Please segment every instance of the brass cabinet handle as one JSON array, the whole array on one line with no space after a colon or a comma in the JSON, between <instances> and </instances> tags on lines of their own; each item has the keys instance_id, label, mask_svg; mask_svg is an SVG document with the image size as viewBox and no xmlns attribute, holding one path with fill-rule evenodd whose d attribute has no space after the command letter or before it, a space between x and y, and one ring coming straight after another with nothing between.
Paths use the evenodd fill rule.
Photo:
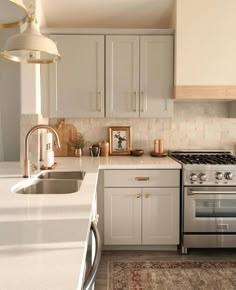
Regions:
<instances>
[{"instance_id":1,"label":"brass cabinet handle","mask_svg":"<svg viewBox=\"0 0 236 290\"><path fill-rule=\"evenodd\" d=\"M142 107L141 111L143 112L147 112L147 96L145 96L144 91L141 92L142 100Z\"/></svg>"},{"instance_id":2,"label":"brass cabinet handle","mask_svg":"<svg viewBox=\"0 0 236 290\"><path fill-rule=\"evenodd\" d=\"M133 92L134 98L134 112L137 112L137 91L135 91Z\"/></svg>"},{"instance_id":3,"label":"brass cabinet handle","mask_svg":"<svg viewBox=\"0 0 236 290\"><path fill-rule=\"evenodd\" d=\"M137 194L136 197L137 198L141 198L141 194Z\"/></svg>"},{"instance_id":4,"label":"brass cabinet handle","mask_svg":"<svg viewBox=\"0 0 236 290\"><path fill-rule=\"evenodd\" d=\"M145 193L145 198L149 198L150 194L149 193Z\"/></svg>"},{"instance_id":5,"label":"brass cabinet handle","mask_svg":"<svg viewBox=\"0 0 236 290\"><path fill-rule=\"evenodd\" d=\"M149 179L149 177L135 177L135 180L138 181L148 181Z\"/></svg>"},{"instance_id":6,"label":"brass cabinet handle","mask_svg":"<svg viewBox=\"0 0 236 290\"><path fill-rule=\"evenodd\" d=\"M97 110L98 112L102 112L102 92L100 91L98 91L97 96Z\"/></svg>"}]
</instances>

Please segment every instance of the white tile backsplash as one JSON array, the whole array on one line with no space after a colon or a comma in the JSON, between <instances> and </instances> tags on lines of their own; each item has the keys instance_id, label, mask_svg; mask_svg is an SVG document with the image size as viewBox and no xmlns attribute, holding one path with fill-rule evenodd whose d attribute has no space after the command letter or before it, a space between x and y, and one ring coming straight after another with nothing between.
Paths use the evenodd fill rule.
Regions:
<instances>
[{"instance_id":1,"label":"white tile backsplash","mask_svg":"<svg viewBox=\"0 0 236 290\"><path fill-rule=\"evenodd\" d=\"M165 150L174 149L229 149L234 150L236 145L236 119L229 118L229 110L230 102L225 102L203 101L202 102L192 101L182 102L175 102L174 109L174 114L173 118L145 118L141 119L117 118L86 118L66 119L67 124L73 124L80 132L85 133L85 138L91 143L95 143L109 139L108 128L111 126L132 126L132 138L133 148L140 148L144 149L146 153L153 150L153 139L164 139L164 146ZM59 119L50 119L50 124L56 124Z\"/></svg>"}]
</instances>

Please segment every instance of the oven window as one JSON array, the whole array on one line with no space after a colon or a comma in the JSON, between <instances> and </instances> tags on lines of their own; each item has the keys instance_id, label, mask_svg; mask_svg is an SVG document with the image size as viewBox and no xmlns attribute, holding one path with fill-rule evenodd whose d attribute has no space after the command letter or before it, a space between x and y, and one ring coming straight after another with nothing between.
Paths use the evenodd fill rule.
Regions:
<instances>
[{"instance_id":1,"label":"oven window","mask_svg":"<svg viewBox=\"0 0 236 290\"><path fill-rule=\"evenodd\" d=\"M202 218L211 217L215 218L216 217L236 217L236 200L234 199L219 199L221 200L215 199L216 200L208 199L198 199L200 200L195 200L195 217Z\"/></svg>"}]
</instances>

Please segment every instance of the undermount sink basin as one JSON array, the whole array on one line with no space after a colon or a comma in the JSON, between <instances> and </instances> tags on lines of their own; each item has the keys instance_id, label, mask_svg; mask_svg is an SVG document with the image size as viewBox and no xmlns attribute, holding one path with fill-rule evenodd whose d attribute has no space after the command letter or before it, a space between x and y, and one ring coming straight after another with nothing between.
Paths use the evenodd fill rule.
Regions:
<instances>
[{"instance_id":1,"label":"undermount sink basin","mask_svg":"<svg viewBox=\"0 0 236 290\"><path fill-rule=\"evenodd\" d=\"M22 186L15 190L16 193L23 194L68 194L73 193L78 191L80 187L82 182L81 180L71 179L67 180L59 179L44 179L46 180L39 179L35 179L31 181L33 182L24 186Z\"/></svg>"},{"instance_id":2,"label":"undermount sink basin","mask_svg":"<svg viewBox=\"0 0 236 290\"><path fill-rule=\"evenodd\" d=\"M25 194L68 194L73 193L79 191L80 188L85 175L85 171L46 171L41 173L35 178L25 184L22 184L14 189L14 193Z\"/></svg>"},{"instance_id":3,"label":"undermount sink basin","mask_svg":"<svg viewBox=\"0 0 236 290\"><path fill-rule=\"evenodd\" d=\"M85 175L85 172L83 171L49 171L47 172L43 172L37 177L40 179L72 179L83 180Z\"/></svg>"}]
</instances>

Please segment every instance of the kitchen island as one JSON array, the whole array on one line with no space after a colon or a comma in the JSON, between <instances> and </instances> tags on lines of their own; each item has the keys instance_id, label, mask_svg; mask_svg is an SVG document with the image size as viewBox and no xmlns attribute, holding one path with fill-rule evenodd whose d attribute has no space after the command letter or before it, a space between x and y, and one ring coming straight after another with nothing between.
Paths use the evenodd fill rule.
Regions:
<instances>
[{"instance_id":1,"label":"kitchen island","mask_svg":"<svg viewBox=\"0 0 236 290\"><path fill-rule=\"evenodd\" d=\"M106 169L180 169L181 165L168 157L164 158L153 158L148 156L136 157L108 157L56 158L58 165L57 170L84 170L86 174L79 191L71 194L18 194L14 192L14 186L20 182L28 182L21 177L22 169L20 163L6 162L0 163L0 261L2 272L0 289L13 290L17 289L22 290L72 290L81 289L83 282L88 235L96 206L96 199L97 183L99 170Z\"/></svg>"}]
</instances>

